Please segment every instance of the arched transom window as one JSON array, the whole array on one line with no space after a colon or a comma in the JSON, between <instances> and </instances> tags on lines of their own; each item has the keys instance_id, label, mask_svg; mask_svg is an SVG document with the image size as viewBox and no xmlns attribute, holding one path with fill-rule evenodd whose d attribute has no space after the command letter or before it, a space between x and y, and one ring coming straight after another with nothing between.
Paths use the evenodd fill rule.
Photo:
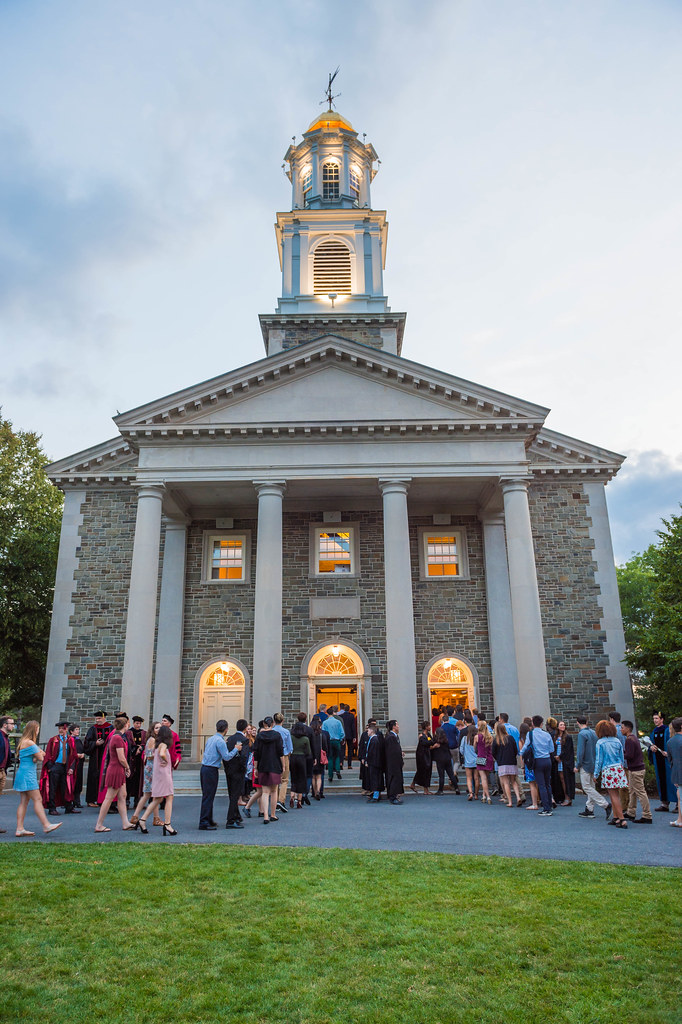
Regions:
<instances>
[{"instance_id":1,"label":"arched transom window","mask_svg":"<svg viewBox=\"0 0 682 1024\"><path fill-rule=\"evenodd\" d=\"M327 162L322 166L323 200L335 200L339 199L340 182L339 165L332 162Z\"/></svg>"},{"instance_id":2,"label":"arched transom window","mask_svg":"<svg viewBox=\"0 0 682 1024\"><path fill-rule=\"evenodd\" d=\"M336 240L330 240L321 243L316 249L314 255L314 295L343 294L347 295L351 293L351 266L350 251L344 243Z\"/></svg>"},{"instance_id":3,"label":"arched transom window","mask_svg":"<svg viewBox=\"0 0 682 1024\"><path fill-rule=\"evenodd\" d=\"M429 672L428 679L429 684L441 684L445 686L456 686L467 683L467 675L466 668L454 658L443 658L435 663L431 668Z\"/></svg>"},{"instance_id":4,"label":"arched transom window","mask_svg":"<svg viewBox=\"0 0 682 1024\"><path fill-rule=\"evenodd\" d=\"M205 679L204 684L207 687L220 688L234 686L245 686L245 679L243 674L237 666L230 662L221 662L212 667Z\"/></svg>"},{"instance_id":5,"label":"arched transom window","mask_svg":"<svg viewBox=\"0 0 682 1024\"><path fill-rule=\"evenodd\" d=\"M362 674L362 670L358 665L353 652L347 648L335 645L321 649L317 656L317 660L313 660L310 674L327 676L356 675Z\"/></svg>"}]
</instances>

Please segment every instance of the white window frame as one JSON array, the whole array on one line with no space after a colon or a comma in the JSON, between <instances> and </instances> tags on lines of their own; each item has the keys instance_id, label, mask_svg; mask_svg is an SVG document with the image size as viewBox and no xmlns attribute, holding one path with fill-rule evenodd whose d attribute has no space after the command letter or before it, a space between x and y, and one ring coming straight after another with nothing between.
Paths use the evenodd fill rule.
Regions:
<instances>
[{"instance_id":1,"label":"white window frame","mask_svg":"<svg viewBox=\"0 0 682 1024\"><path fill-rule=\"evenodd\" d=\"M324 579L331 580L342 580L357 579L360 574L359 553L359 537L358 524L354 523L342 522L343 523L311 524L310 529L309 553L310 565L309 570L310 576L320 580ZM319 571L319 539L321 533L335 533L338 532L348 532L350 544L350 572L333 573Z\"/></svg>"},{"instance_id":2,"label":"white window frame","mask_svg":"<svg viewBox=\"0 0 682 1024\"><path fill-rule=\"evenodd\" d=\"M250 582L251 572L251 531L229 530L206 530L203 536L202 582L206 584L223 586L224 585L242 585ZM215 579L211 577L213 549L213 541L224 539L240 539L242 543L242 577L238 579Z\"/></svg>"},{"instance_id":3,"label":"white window frame","mask_svg":"<svg viewBox=\"0 0 682 1024\"><path fill-rule=\"evenodd\" d=\"M468 557L466 528L461 527L453 528L447 527L419 527L419 557L420 579L438 584L444 582L456 582L460 580L470 578ZM445 575L433 576L428 574L428 562L427 558L428 538L435 536L454 536L458 555L459 574L453 575Z\"/></svg>"}]
</instances>

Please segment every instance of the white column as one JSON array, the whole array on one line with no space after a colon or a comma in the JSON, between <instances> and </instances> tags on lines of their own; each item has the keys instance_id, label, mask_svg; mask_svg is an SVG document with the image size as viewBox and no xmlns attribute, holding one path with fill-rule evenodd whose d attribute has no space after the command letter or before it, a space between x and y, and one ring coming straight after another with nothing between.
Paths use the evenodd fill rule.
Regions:
<instances>
[{"instance_id":1,"label":"white column","mask_svg":"<svg viewBox=\"0 0 682 1024\"><path fill-rule=\"evenodd\" d=\"M185 521L167 520L165 529L159 609L154 684L153 718L159 720L165 714L169 714L175 721L179 721L179 709L183 640L185 572L187 528Z\"/></svg>"},{"instance_id":2,"label":"white column","mask_svg":"<svg viewBox=\"0 0 682 1024\"><path fill-rule=\"evenodd\" d=\"M549 714L549 697L542 623L530 517L526 479L513 478L500 480L503 494L513 627L522 714L531 715L539 714L545 717Z\"/></svg>"},{"instance_id":3,"label":"white column","mask_svg":"<svg viewBox=\"0 0 682 1024\"><path fill-rule=\"evenodd\" d=\"M121 708L131 715L140 714L146 719L149 714L150 707L158 581L159 557L163 487L144 485L139 488L138 501L129 593L122 683Z\"/></svg>"},{"instance_id":4,"label":"white column","mask_svg":"<svg viewBox=\"0 0 682 1024\"><path fill-rule=\"evenodd\" d=\"M415 749L418 736L418 719L416 685L416 666L411 564L408 525L407 494L410 481L406 479L379 479L379 485L383 497L386 624L388 713L399 722L403 748Z\"/></svg>"},{"instance_id":5,"label":"white column","mask_svg":"<svg viewBox=\"0 0 682 1024\"><path fill-rule=\"evenodd\" d=\"M80 531L83 521L81 509L86 497L86 490L66 490L61 528L50 631L41 721L41 732L44 738L53 734L55 724L63 713L65 705L63 690L67 680L66 665L68 661L68 642L73 634L70 620L74 610L75 571L79 561L77 550L80 545Z\"/></svg>"},{"instance_id":6,"label":"white column","mask_svg":"<svg viewBox=\"0 0 682 1024\"><path fill-rule=\"evenodd\" d=\"M507 554L504 530L504 518L502 514L484 514L480 516L483 527L485 574L489 642L496 713L507 712L513 725L518 725L522 719L517 668Z\"/></svg>"},{"instance_id":7,"label":"white column","mask_svg":"<svg viewBox=\"0 0 682 1024\"><path fill-rule=\"evenodd\" d=\"M635 721L634 704L629 670L625 660L625 642L614 557L606 502L605 485L601 480L583 482L583 489L589 500L589 513L591 520L590 536L594 541L593 559L597 566L594 579L599 586L599 601L603 614L600 624L606 633L605 652L608 657L607 676L611 683L613 707L625 718Z\"/></svg>"},{"instance_id":8,"label":"white column","mask_svg":"<svg viewBox=\"0 0 682 1024\"><path fill-rule=\"evenodd\" d=\"M257 721L280 710L281 699L282 651L282 515L283 497L286 487L284 481L254 481L258 497L258 523L257 538L254 629L253 683L253 720Z\"/></svg>"}]
</instances>

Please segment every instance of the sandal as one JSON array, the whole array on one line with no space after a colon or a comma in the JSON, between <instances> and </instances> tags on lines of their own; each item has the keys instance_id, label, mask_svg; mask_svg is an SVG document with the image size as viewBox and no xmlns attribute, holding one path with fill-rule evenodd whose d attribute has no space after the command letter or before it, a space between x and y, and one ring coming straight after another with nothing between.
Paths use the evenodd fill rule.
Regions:
<instances>
[{"instance_id":1,"label":"sandal","mask_svg":"<svg viewBox=\"0 0 682 1024\"><path fill-rule=\"evenodd\" d=\"M614 821L615 827L623 829L627 829L628 827L627 822L623 819L618 819Z\"/></svg>"},{"instance_id":2,"label":"sandal","mask_svg":"<svg viewBox=\"0 0 682 1024\"><path fill-rule=\"evenodd\" d=\"M155 815L154 814L153 821L153 826L161 826L164 824L163 823L159 816Z\"/></svg>"},{"instance_id":3,"label":"sandal","mask_svg":"<svg viewBox=\"0 0 682 1024\"><path fill-rule=\"evenodd\" d=\"M35 836L35 832L23 829L22 830L16 831L15 834L16 837L30 837ZM672 821L671 824L675 824Z\"/></svg>"},{"instance_id":4,"label":"sandal","mask_svg":"<svg viewBox=\"0 0 682 1024\"><path fill-rule=\"evenodd\" d=\"M669 822L670 827L675 827L682 828L682 822L681 822L677 820L674 820ZM31 833L26 833L29 834L33 834Z\"/></svg>"},{"instance_id":5,"label":"sandal","mask_svg":"<svg viewBox=\"0 0 682 1024\"><path fill-rule=\"evenodd\" d=\"M43 830L45 834L48 834L59 828L64 823L60 822L53 824L49 825Z\"/></svg>"},{"instance_id":6,"label":"sandal","mask_svg":"<svg viewBox=\"0 0 682 1024\"><path fill-rule=\"evenodd\" d=\"M111 832L111 829L107 827L104 827L100 828L95 828L94 831L96 834L108 832Z\"/></svg>"},{"instance_id":7,"label":"sandal","mask_svg":"<svg viewBox=\"0 0 682 1024\"><path fill-rule=\"evenodd\" d=\"M526 801L526 797L524 795L517 803L517 807L521 807L525 805Z\"/></svg>"}]
</instances>

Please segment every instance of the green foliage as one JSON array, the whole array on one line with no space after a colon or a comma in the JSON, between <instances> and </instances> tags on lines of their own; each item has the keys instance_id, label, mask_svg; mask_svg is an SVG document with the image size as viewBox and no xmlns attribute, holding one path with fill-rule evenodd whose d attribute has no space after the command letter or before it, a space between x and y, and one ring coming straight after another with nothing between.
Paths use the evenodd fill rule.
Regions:
<instances>
[{"instance_id":1,"label":"green foliage","mask_svg":"<svg viewBox=\"0 0 682 1024\"><path fill-rule=\"evenodd\" d=\"M164 1024L477 1024L630 1024L679 1022L679 995L674 981L680 973L678 875L673 869L594 863L377 851L140 844L51 844L40 839L20 847L18 841L0 846L0 876L7 892L18 898L4 901L0 967L3 1019L58 1024L125 1024L138 1019Z\"/></svg>"},{"instance_id":2,"label":"green foliage","mask_svg":"<svg viewBox=\"0 0 682 1024\"><path fill-rule=\"evenodd\" d=\"M638 713L644 718L650 718L654 709L662 710L668 719L682 711L682 515L674 515L663 521L664 529L658 531L659 543L650 546L642 555L635 555L617 570L627 649L626 660L634 675Z\"/></svg>"},{"instance_id":3,"label":"green foliage","mask_svg":"<svg viewBox=\"0 0 682 1024\"><path fill-rule=\"evenodd\" d=\"M11 422L0 417L0 687L14 704L40 703L42 697L63 498L43 473L48 460L40 446L40 437L32 432L14 431Z\"/></svg>"}]
</instances>

